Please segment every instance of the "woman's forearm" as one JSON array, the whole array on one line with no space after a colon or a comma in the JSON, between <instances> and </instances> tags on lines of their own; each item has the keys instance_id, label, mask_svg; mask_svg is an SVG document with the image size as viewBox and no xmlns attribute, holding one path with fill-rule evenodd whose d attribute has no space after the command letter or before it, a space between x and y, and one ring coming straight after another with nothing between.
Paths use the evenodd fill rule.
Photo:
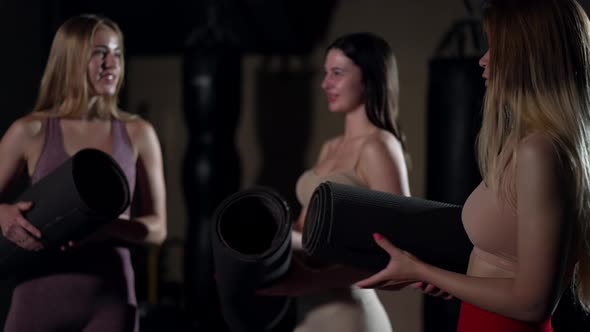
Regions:
<instances>
[{"instance_id":1,"label":"woman's forearm","mask_svg":"<svg viewBox=\"0 0 590 332\"><path fill-rule=\"evenodd\" d=\"M293 256L291 265L288 273L285 277L271 285L260 290L258 293L262 295L282 295L297 296L305 294L323 291L329 289L350 287L355 281L368 276L372 273L345 266L335 265L328 265L310 262L305 259L301 251L295 251Z\"/></svg>"},{"instance_id":2,"label":"woman's forearm","mask_svg":"<svg viewBox=\"0 0 590 332\"><path fill-rule=\"evenodd\" d=\"M550 301L537 294L536 296L531 296L519 291L514 279L508 278L494 278L469 276L444 270L424 263L419 263L417 270L418 279L423 280L445 290L450 294L464 301L487 310L518 320L533 322L539 322L544 320L552 313L552 306Z\"/></svg>"},{"instance_id":3,"label":"woman's forearm","mask_svg":"<svg viewBox=\"0 0 590 332\"><path fill-rule=\"evenodd\" d=\"M104 238L121 240L127 242L137 244L153 244L158 245L162 243L166 236L166 230L160 216L154 215L148 215L131 219L126 219L120 218L106 225L99 231L100 235Z\"/></svg>"}]
</instances>

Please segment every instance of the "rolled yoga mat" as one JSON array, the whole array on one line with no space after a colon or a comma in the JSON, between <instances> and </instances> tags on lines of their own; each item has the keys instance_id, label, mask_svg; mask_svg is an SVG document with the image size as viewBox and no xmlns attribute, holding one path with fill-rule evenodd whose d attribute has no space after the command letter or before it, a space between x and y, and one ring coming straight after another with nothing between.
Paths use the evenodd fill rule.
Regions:
<instances>
[{"instance_id":1,"label":"rolled yoga mat","mask_svg":"<svg viewBox=\"0 0 590 332\"><path fill-rule=\"evenodd\" d=\"M343 264L375 272L384 268L389 260L389 255L374 243L372 234L376 232L382 234L398 247L411 253L425 262L451 271L462 272L470 254L472 245L463 227L461 219L461 206L398 195L330 182L325 182L316 187L309 204L303 231L303 246L306 253L312 257L329 262Z\"/></svg>"},{"instance_id":2,"label":"rolled yoga mat","mask_svg":"<svg viewBox=\"0 0 590 332\"><path fill-rule=\"evenodd\" d=\"M289 297L255 296L256 290L276 281L288 272L291 261L291 221L288 204L279 194L268 188L261 187L238 192L225 199L217 208L214 214L212 232L212 246L217 287L224 319L232 331L273 331L282 321L292 302Z\"/></svg>"},{"instance_id":3,"label":"rolled yoga mat","mask_svg":"<svg viewBox=\"0 0 590 332\"><path fill-rule=\"evenodd\" d=\"M124 173L116 162L110 155L95 149L82 149L19 196L15 201L31 201L33 205L31 209L23 213L24 217L41 231L44 249L36 252L23 249L0 235L0 278L10 278L22 276L35 269L38 263L47 259L69 240L80 240L97 230L101 225L114 220L127 209L130 203L130 192L128 183Z\"/></svg>"}]
</instances>

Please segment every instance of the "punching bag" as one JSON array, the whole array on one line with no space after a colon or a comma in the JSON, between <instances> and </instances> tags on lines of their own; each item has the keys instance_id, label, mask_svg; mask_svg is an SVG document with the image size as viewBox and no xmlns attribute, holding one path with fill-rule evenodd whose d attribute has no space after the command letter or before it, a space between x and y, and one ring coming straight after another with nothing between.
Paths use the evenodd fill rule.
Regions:
<instances>
[{"instance_id":1,"label":"punching bag","mask_svg":"<svg viewBox=\"0 0 590 332\"><path fill-rule=\"evenodd\" d=\"M241 89L241 51L223 37L222 28L214 22L202 31L198 31L189 39L184 59L184 108L189 137L184 163L183 181L188 217L185 252L184 273L186 289L186 305L189 316L193 318L200 331L227 331L221 315L215 284L210 236L213 211L224 198L239 189L240 181L240 163L235 143L235 134L240 111Z\"/></svg>"},{"instance_id":2,"label":"punching bag","mask_svg":"<svg viewBox=\"0 0 590 332\"><path fill-rule=\"evenodd\" d=\"M443 40L429 64L429 73L427 113L427 184L426 197L430 200L462 205L481 180L476 157L476 139L481 123L482 104L485 92L485 84L481 76L483 69L479 67L478 62L484 51L480 20L474 19L465 19L455 23ZM456 330L460 301L456 299L448 300L427 296L424 300L424 332L452 332ZM465 254L462 262L457 262L465 273L468 262L469 253Z\"/></svg>"}]
</instances>

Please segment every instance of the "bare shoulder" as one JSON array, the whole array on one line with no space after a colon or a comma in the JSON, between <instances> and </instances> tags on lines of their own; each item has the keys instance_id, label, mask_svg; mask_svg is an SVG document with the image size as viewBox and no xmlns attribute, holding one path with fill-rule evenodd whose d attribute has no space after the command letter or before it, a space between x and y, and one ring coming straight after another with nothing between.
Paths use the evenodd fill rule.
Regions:
<instances>
[{"instance_id":1,"label":"bare shoulder","mask_svg":"<svg viewBox=\"0 0 590 332\"><path fill-rule=\"evenodd\" d=\"M150 140L155 138L156 133L154 128L152 124L148 121L139 116L135 116L135 117L125 120L125 124L130 138L134 143L139 143L145 140Z\"/></svg>"},{"instance_id":2,"label":"bare shoulder","mask_svg":"<svg viewBox=\"0 0 590 332\"><path fill-rule=\"evenodd\" d=\"M357 174L366 181L369 188L381 191L405 195L410 195L409 183L407 173L407 168L403 149L401 144L393 134L383 130L373 134L366 138L362 145L359 158L356 167Z\"/></svg>"},{"instance_id":3,"label":"bare shoulder","mask_svg":"<svg viewBox=\"0 0 590 332\"><path fill-rule=\"evenodd\" d=\"M562 191L564 183L564 176L568 173L563 171L564 167L563 162L560 157L556 143L549 136L542 134L535 133L527 136L519 142L517 149L516 164L516 191L529 197L538 197L543 193L550 192L554 194Z\"/></svg>"},{"instance_id":4,"label":"bare shoulder","mask_svg":"<svg viewBox=\"0 0 590 332\"><path fill-rule=\"evenodd\" d=\"M157 157L158 159L161 154L161 149L157 134L152 124L148 121L138 116L126 120L125 123L128 135L132 145L138 156L141 159Z\"/></svg>"},{"instance_id":5,"label":"bare shoulder","mask_svg":"<svg viewBox=\"0 0 590 332\"><path fill-rule=\"evenodd\" d=\"M375 158L392 157L403 157L403 149L399 140L391 133L385 130L380 130L374 134L367 137L362 146L361 156L367 157L371 159Z\"/></svg>"},{"instance_id":6,"label":"bare shoulder","mask_svg":"<svg viewBox=\"0 0 590 332\"><path fill-rule=\"evenodd\" d=\"M14 121L11 125L7 131L5 135L5 139L11 139L18 140L21 142L27 142L41 137L44 130L45 117L40 116L36 114L28 114Z\"/></svg>"},{"instance_id":7,"label":"bare shoulder","mask_svg":"<svg viewBox=\"0 0 590 332\"><path fill-rule=\"evenodd\" d=\"M557 165L559 162L559 156L556 144L549 136L541 133L532 133L521 140L517 149L517 165L522 168L531 167L539 167L553 165Z\"/></svg>"},{"instance_id":8,"label":"bare shoulder","mask_svg":"<svg viewBox=\"0 0 590 332\"><path fill-rule=\"evenodd\" d=\"M45 125L47 117L39 114L29 114L14 121L2 137L0 144L0 154L6 158L9 156L22 160L28 160L38 155L44 141Z\"/></svg>"}]
</instances>

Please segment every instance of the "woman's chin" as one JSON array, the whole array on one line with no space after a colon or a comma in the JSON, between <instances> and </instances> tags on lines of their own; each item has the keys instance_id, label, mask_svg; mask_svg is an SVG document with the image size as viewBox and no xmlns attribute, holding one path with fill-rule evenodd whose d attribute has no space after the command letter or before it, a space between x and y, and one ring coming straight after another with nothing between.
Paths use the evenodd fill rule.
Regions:
<instances>
[{"instance_id":1,"label":"woman's chin","mask_svg":"<svg viewBox=\"0 0 590 332\"><path fill-rule=\"evenodd\" d=\"M342 107L333 106L329 106L328 108L331 113L341 113L346 111L341 108Z\"/></svg>"},{"instance_id":2,"label":"woman's chin","mask_svg":"<svg viewBox=\"0 0 590 332\"><path fill-rule=\"evenodd\" d=\"M116 89L101 89L100 91L96 91L93 93L92 94L93 97L112 97L116 95Z\"/></svg>"}]
</instances>

